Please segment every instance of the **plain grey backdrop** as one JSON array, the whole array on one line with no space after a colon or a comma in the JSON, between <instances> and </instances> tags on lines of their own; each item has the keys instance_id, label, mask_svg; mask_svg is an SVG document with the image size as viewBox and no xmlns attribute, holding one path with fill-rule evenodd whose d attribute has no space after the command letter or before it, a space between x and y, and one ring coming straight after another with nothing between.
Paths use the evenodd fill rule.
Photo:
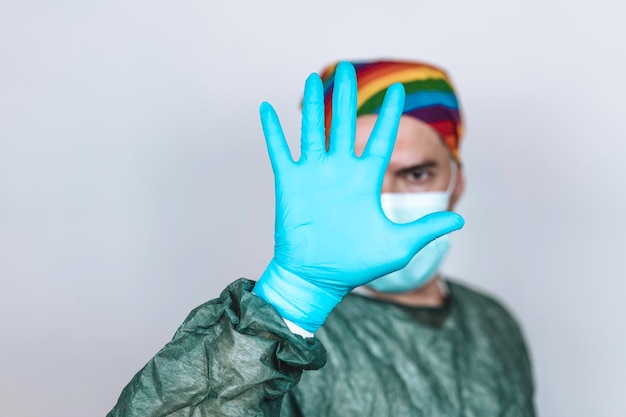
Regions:
<instances>
[{"instance_id":1,"label":"plain grey backdrop","mask_svg":"<svg viewBox=\"0 0 626 417\"><path fill-rule=\"evenodd\" d=\"M620 0L340 1L153 1L2 0L0 8L0 415L8 417L69 417L102 416L112 407L126 382L167 342L191 308L218 295L227 283L241 276L257 278L273 254L273 179L258 118L258 105L265 99L276 106L292 146L298 148L299 120L298 106L305 77L337 59L392 57L431 61L448 69L458 89L468 126L462 148L468 187L459 210L468 225L456 235L445 272L501 298L519 318L531 348L537 386L537 403L541 416L626 416L625 261L623 235L626 230L624 185L626 62L625 4Z\"/></svg>"}]
</instances>

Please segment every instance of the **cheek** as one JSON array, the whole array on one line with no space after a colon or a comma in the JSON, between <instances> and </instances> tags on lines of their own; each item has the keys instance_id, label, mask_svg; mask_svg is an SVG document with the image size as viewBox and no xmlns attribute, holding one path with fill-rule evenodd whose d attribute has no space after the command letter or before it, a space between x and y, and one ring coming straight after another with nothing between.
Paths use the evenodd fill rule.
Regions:
<instances>
[{"instance_id":1,"label":"cheek","mask_svg":"<svg viewBox=\"0 0 626 417\"><path fill-rule=\"evenodd\" d=\"M397 181L396 188L399 190L396 192L402 192L409 193L418 192L439 191L436 183L434 179L430 179L418 182L411 181L406 179L400 179Z\"/></svg>"},{"instance_id":2,"label":"cheek","mask_svg":"<svg viewBox=\"0 0 626 417\"><path fill-rule=\"evenodd\" d=\"M382 192L391 193L410 193L419 192L434 191L435 189L432 181L419 181L421 182L412 181L403 176L399 176L392 172L387 172L384 178Z\"/></svg>"},{"instance_id":3,"label":"cheek","mask_svg":"<svg viewBox=\"0 0 626 417\"><path fill-rule=\"evenodd\" d=\"M398 186L397 182L394 177L393 173L391 173L387 171L384 176L383 181L381 192L384 193L395 193L400 192L402 191L398 191Z\"/></svg>"},{"instance_id":4,"label":"cheek","mask_svg":"<svg viewBox=\"0 0 626 417\"><path fill-rule=\"evenodd\" d=\"M386 177L387 188L389 192L404 193L439 191L445 191L449 189L451 176L449 169L441 168L437 168L430 170L422 177L416 177L408 175L400 175L396 173L387 172Z\"/></svg>"}]
</instances>

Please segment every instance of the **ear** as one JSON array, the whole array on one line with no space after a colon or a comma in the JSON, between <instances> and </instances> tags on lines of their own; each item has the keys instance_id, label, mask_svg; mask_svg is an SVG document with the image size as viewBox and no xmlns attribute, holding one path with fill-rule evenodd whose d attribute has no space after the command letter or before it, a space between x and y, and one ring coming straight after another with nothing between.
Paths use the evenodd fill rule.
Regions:
<instances>
[{"instance_id":1,"label":"ear","mask_svg":"<svg viewBox=\"0 0 626 417\"><path fill-rule=\"evenodd\" d=\"M461 167L457 171L457 177L456 184L455 188L451 194L448 209L449 211L453 211L454 208L460 199L464 191L465 187L465 179L463 171Z\"/></svg>"}]
</instances>

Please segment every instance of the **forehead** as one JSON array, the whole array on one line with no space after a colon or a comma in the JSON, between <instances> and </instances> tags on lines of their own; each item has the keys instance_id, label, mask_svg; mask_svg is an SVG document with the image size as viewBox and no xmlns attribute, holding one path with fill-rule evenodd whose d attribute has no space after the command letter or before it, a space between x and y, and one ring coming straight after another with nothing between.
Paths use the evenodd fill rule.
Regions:
<instances>
[{"instance_id":1,"label":"forehead","mask_svg":"<svg viewBox=\"0 0 626 417\"><path fill-rule=\"evenodd\" d=\"M414 164L429 160L441 162L447 161L450 157L449 151L436 131L427 124L413 117L407 116L402 116L400 120L397 136L391 158L390 165L399 164ZM356 123L355 152L360 155L365 147L372 131L378 115L371 114L358 117Z\"/></svg>"}]
</instances>

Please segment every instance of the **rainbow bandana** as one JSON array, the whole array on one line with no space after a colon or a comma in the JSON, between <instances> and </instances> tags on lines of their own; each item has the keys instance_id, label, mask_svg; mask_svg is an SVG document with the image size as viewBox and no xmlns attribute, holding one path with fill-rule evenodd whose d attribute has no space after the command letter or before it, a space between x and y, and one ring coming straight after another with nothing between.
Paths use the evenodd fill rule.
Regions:
<instances>
[{"instance_id":1,"label":"rainbow bandana","mask_svg":"<svg viewBox=\"0 0 626 417\"><path fill-rule=\"evenodd\" d=\"M444 71L429 64L405 61L373 61L369 62L352 62L356 71L358 90L357 115L376 114L380 111L385 93L388 87L395 83L402 83L406 92L406 98L403 115L411 116L431 126L441 137L444 143L449 149L454 159L460 162L459 151L459 144L462 133L462 123L458 100L449 79ZM329 131L332 111L332 95L334 84L335 70L338 62L323 69L321 76L324 85L325 119L327 136Z\"/></svg>"}]
</instances>

